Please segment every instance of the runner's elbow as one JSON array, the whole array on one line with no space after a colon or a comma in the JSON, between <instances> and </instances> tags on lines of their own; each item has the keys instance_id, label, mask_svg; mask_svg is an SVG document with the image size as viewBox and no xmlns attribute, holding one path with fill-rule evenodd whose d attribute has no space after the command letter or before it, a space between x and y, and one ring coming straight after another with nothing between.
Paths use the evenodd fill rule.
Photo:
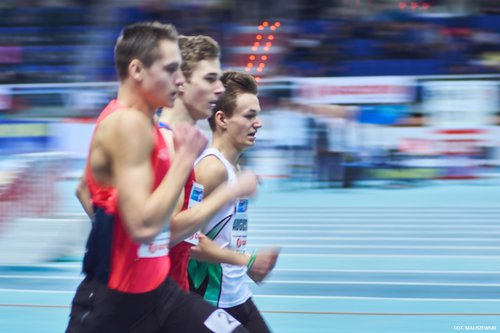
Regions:
<instances>
[{"instance_id":1,"label":"runner's elbow","mask_svg":"<svg viewBox=\"0 0 500 333\"><path fill-rule=\"evenodd\" d=\"M154 226L147 222L140 223L134 223L128 228L130 236L135 243L140 244L150 243L160 233L162 229L159 227Z\"/></svg>"}]
</instances>

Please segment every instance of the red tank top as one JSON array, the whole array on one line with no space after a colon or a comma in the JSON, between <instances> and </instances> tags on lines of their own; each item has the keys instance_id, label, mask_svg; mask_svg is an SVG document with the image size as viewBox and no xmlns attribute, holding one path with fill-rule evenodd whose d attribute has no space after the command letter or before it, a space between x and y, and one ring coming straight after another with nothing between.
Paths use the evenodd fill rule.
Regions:
<instances>
[{"instance_id":1,"label":"red tank top","mask_svg":"<svg viewBox=\"0 0 500 333\"><path fill-rule=\"evenodd\" d=\"M190 255L189 251L193 244L185 241L181 241L170 249L169 255L171 260L171 267L169 275L183 290L189 291L189 286L187 270ZM196 180L194 170L192 170L189 175L184 188L184 199L181 211L188 209L191 191L193 187L193 184ZM168 124L160 122L160 127L169 131L173 130Z\"/></svg>"},{"instance_id":2,"label":"red tank top","mask_svg":"<svg viewBox=\"0 0 500 333\"><path fill-rule=\"evenodd\" d=\"M189 291L188 273L187 272L190 254L190 248L194 245L185 241L181 241L181 242L172 247L169 254L171 259L171 268L169 276L179 285L181 289ZM189 200L191 191L194 183L196 181L195 177L194 170L192 170L186 183L184 190L184 200L183 205L181 211L188 209Z\"/></svg>"},{"instance_id":3,"label":"red tank top","mask_svg":"<svg viewBox=\"0 0 500 333\"><path fill-rule=\"evenodd\" d=\"M138 244L134 243L127 231L120 213L117 190L113 187L100 186L94 179L87 162L87 181L94 207L102 208L104 214L96 214L95 224L109 222L113 224L110 237L111 241L108 278L107 283L108 287L122 292L135 293L141 293L150 291L158 287L167 277L170 267L170 260L168 254L168 231L163 232L152 242L148 244ZM153 176L152 192L157 188L166 174L170 164L167 146L157 126L151 128L155 137L155 145L151 157ZM97 127L101 121L113 112L123 108L116 100L112 100L97 119ZM100 220L105 220L107 215L108 221L98 221L101 215L105 217Z\"/></svg>"}]
</instances>

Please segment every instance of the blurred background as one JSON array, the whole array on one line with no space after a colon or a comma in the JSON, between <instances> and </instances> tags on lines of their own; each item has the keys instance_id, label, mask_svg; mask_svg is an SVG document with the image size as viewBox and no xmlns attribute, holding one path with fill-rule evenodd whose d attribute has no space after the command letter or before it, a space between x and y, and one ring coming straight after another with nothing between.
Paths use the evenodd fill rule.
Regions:
<instances>
[{"instance_id":1,"label":"blurred background","mask_svg":"<svg viewBox=\"0 0 500 333\"><path fill-rule=\"evenodd\" d=\"M117 85L113 61L113 47L122 26L138 21L153 20L173 23L182 35L203 34L214 37L222 46L222 68L249 72L259 80L263 127L258 134L257 145L244 155L244 163L262 175L267 193L294 193L298 196L321 188L326 193L349 195L371 189L398 191L426 187L438 188L456 184L480 187L475 198L482 201L481 188L490 188L500 177L500 2L495 0L302 0L273 1L253 0L106 0L1 0L0 5L0 264L80 260L89 225L73 196L76 183L82 171L95 118L116 92ZM411 204L431 198L425 195L410 197ZM471 220L485 212L480 210L471 214ZM353 199L353 205L367 204L359 199Z\"/></svg>"}]
</instances>

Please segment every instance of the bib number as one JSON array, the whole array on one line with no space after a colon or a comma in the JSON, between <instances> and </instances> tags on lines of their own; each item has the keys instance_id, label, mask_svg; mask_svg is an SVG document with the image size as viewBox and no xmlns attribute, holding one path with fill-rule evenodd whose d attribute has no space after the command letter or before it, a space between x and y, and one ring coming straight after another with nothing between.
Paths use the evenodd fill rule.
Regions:
<instances>
[{"instance_id":1,"label":"bib number","mask_svg":"<svg viewBox=\"0 0 500 333\"><path fill-rule=\"evenodd\" d=\"M153 258L167 256L169 252L169 248L170 234L169 229L167 228L155 237L155 239L149 243L145 244L142 244L139 246L137 256L140 258Z\"/></svg>"},{"instance_id":2,"label":"bib number","mask_svg":"<svg viewBox=\"0 0 500 333\"><path fill-rule=\"evenodd\" d=\"M200 183L193 182L193 184L190 195L189 196L188 209L193 207L199 204L203 198L204 194L204 189L203 185L199 184ZM199 243L199 232L196 232L196 233L185 239L184 241L194 245L198 245Z\"/></svg>"},{"instance_id":3,"label":"bib number","mask_svg":"<svg viewBox=\"0 0 500 333\"><path fill-rule=\"evenodd\" d=\"M247 239L247 231L248 219L247 215L248 203L248 199L239 199L237 203L236 211L231 232L231 242L230 247L237 252L244 253L246 249Z\"/></svg>"},{"instance_id":4,"label":"bib number","mask_svg":"<svg viewBox=\"0 0 500 333\"><path fill-rule=\"evenodd\" d=\"M213 332L222 333L229 333L234 331L237 327L241 325L236 319L222 309L217 309L205 320L204 325Z\"/></svg>"}]
</instances>

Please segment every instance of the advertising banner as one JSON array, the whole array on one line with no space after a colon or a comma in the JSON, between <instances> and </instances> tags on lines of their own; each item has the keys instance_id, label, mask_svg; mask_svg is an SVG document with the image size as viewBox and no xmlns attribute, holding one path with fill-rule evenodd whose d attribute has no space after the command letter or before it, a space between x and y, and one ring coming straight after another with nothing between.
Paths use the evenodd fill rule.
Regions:
<instances>
[{"instance_id":1,"label":"advertising banner","mask_svg":"<svg viewBox=\"0 0 500 333\"><path fill-rule=\"evenodd\" d=\"M422 82L422 111L430 117L430 125L440 128L458 129L463 128L469 129L474 128L480 128L486 126L491 125L493 115L498 112L499 102L499 85L497 81L489 80L435 80Z\"/></svg>"},{"instance_id":2,"label":"advertising banner","mask_svg":"<svg viewBox=\"0 0 500 333\"><path fill-rule=\"evenodd\" d=\"M331 78L299 78L294 80L295 87L294 92L294 102L302 104L386 104L409 103L414 100L414 92L415 82L413 78L407 77L388 77L353 77Z\"/></svg>"}]
</instances>

